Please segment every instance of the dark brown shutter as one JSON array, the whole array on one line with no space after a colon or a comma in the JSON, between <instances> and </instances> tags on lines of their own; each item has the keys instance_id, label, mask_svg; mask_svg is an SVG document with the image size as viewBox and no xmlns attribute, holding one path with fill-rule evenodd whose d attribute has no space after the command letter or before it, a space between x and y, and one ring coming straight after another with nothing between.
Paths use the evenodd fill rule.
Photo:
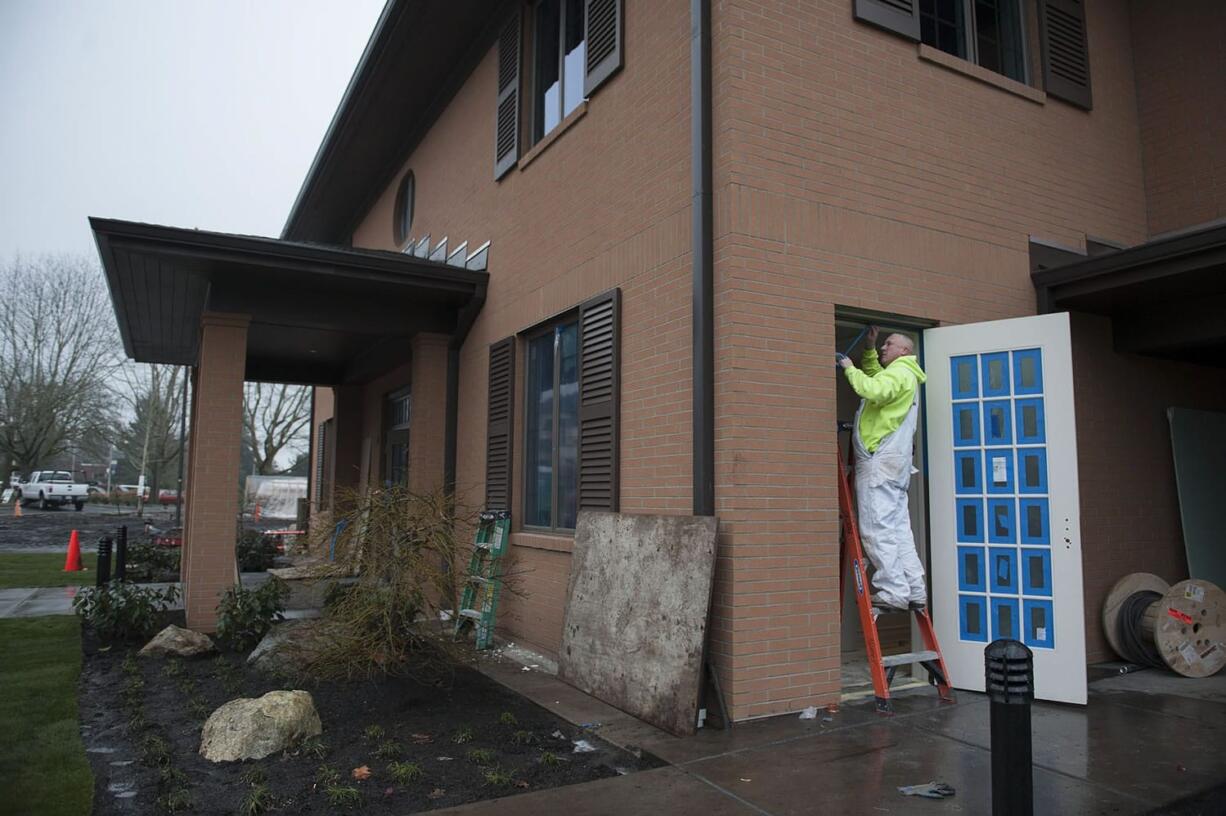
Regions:
<instances>
[{"instance_id":1,"label":"dark brown shutter","mask_svg":"<svg viewBox=\"0 0 1226 816\"><path fill-rule=\"evenodd\" d=\"M495 180L500 179L518 161L519 124L520 44L521 40L520 15L517 11L502 30L498 43L498 75L496 117Z\"/></svg>"},{"instance_id":2,"label":"dark brown shutter","mask_svg":"<svg viewBox=\"0 0 1226 816\"><path fill-rule=\"evenodd\" d=\"M618 460L619 444L618 421L620 394L620 290L613 290L590 300L580 306L579 339L580 356L579 401L580 428L578 509L618 511Z\"/></svg>"},{"instance_id":3,"label":"dark brown shutter","mask_svg":"<svg viewBox=\"0 0 1226 816\"><path fill-rule=\"evenodd\" d=\"M854 0L854 16L856 20L881 28L916 42L920 40L919 0Z\"/></svg>"},{"instance_id":4,"label":"dark brown shutter","mask_svg":"<svg viewBox=\"0 0 1226 816\"><path fill-rule=\"evenodd\" d=\"M487 435L486 482L486 510L510 510L511 494L514 379L514 338L507 338L490 346L489 355Z\"/></svg>"},{"instance_id":5,"label":"dark brown shutter","mask_svg":"<svg viewBox=\"0 0 1226 816\"><path fill-rule=\"evenodd\" d=\"M1043 76L1045 89L1048 94L1087 110L1092 109L1091 80L1086 29L1084 3L1080 0L1040 0L1039 9Z\"/></svg>"},{"instance_id":6,"label":"dark brown shutter","mask_svg":"<svg viewBox=\"0 0 1226 816\"><path fill-rule=\"evenodd\" d=\"M585 0L585 23L586 61L584 83L584 95L589 96L604 82L623 66L623 0Z\"/></svg>"}]
</instances>

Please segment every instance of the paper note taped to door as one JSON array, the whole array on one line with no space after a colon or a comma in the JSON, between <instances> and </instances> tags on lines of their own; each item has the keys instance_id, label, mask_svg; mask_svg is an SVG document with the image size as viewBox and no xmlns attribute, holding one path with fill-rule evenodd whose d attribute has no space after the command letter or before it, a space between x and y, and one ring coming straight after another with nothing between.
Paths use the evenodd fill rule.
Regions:
<instances>
[{"instance_id":1,"label":"paper note taped to door","mask_svg":"<svg viewBox=\"0 0 1226 816\"><path fill-rule=\"evenodd\" d=\"M1035 634L1036 639L1040 641L1046 641L1047 637L1047 631L1046 627L1036 627Z\"/></svg>"},{"instance_id":2,"label":"paper note taped to door","mask_svg":"<svg viewBox=\"0 0 1226 816\"><path fill-rule=\"evenodd\" d=\"M1005 457L993 457L992 461L993 483L996 485L1003 485L1007 484L1007 461Z\"/></svg>"}]
</instances>

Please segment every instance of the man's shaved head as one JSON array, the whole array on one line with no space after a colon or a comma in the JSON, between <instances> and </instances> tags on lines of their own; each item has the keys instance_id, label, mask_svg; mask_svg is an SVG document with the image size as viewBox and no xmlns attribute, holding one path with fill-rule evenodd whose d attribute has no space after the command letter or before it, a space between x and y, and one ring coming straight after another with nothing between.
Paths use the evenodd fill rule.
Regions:
<instances>
[{"instance_id":1,"label":"man's shaved head","mask_svg":"<svg viewBox=\"0 0 1226 816\"><path fill-rule=\"evenodd\" d=\"M895 333L888 336L880 352L880 361L883 366L887 366L895 360L900 357L914 354L914 342L907 334Z\"/></svg>"}]
</instances>

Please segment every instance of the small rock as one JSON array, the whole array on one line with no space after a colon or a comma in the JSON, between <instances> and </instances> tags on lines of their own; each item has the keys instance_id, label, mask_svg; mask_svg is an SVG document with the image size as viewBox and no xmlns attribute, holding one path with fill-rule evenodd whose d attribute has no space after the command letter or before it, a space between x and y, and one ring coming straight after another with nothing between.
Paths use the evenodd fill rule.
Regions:
<instances>
[{"instance_id":1,"label":"small rock","mask_svg":"<svg viewBox=\"0 0 1226 816\"><path fill-rule=\"evenodd\" d=\"M168 625L140 650L139 654L143 656L170 656L191 657L215 651L215 644L207 635L173 625Z\"/></svg>"},{"instance_id":2,"label":"small rock","mask_svg":"<svg viewBox=\"0 0 1226 816\"><path fill-rule=\"evenodd\" d=\"M283 750L297 740L322 733L322 726L310 693L300 690L270 692L259 698L240 698L224 704L210 715L203 728L200 754L212 762L234 761L248 759L259 759Z\"/></svg>"}]
</instances>

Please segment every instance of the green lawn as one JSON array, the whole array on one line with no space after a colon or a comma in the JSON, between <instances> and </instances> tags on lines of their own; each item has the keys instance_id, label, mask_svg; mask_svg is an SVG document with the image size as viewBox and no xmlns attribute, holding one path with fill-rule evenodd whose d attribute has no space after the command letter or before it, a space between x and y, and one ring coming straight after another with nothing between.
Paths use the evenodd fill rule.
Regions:
<instances>
[{"instance_id":1,"label":"green lawn","mask_svg":"<svg viewBox=\"0 0 1226 816\"><path fill-rule=\"evenodd\" d=\"M0 752L0 779L5 793L0 798L0 815L35 814L42 816L86 816L92 807L93 779L79 734L77 702L77 683L81 665L80 625L76 617L59 616L0 620Z\"/></svg>"},{"instance_id":2,"label":"green lawn","mask_svg":"<svg viewBox=\"0 0 1226 816\"><path fill-rule=\"evenodd\" d=\"M66 555L55 553L35 553L33 554L0 554L0 588L64 586L94 583L95 577L96 555L92 553L82 553L82 565L86 571L68 573L63 571Z\"/></svg>"}]
</instances>

